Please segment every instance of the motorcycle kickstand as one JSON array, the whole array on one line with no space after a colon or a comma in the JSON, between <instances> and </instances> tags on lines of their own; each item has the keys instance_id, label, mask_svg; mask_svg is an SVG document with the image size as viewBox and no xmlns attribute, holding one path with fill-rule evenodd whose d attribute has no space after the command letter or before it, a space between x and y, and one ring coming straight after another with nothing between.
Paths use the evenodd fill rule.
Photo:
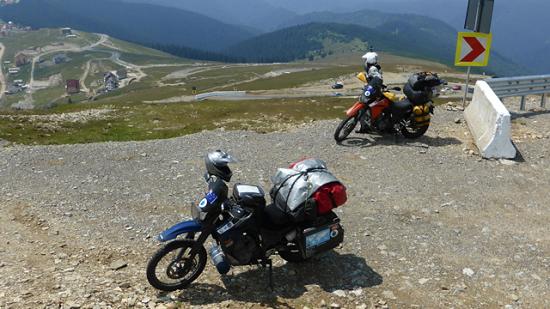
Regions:
<instances>
[{"instance_id":1,"label":"motorcycle kickstand","mask_svg":"<svg viewBox=\"0 0 550 309\"><path fill-rule=\"evenodd\" d=\"M274 292L273 277L273 269L272 271L273 264L271 259L266 259L262 261L262 265L263 267L267 267L269 274L269 286L272 292L273 290Z\"/></svg>"},{"instance_id":2,"label":"motorcycle kickstand","mask_svg":"<svg viewBox=\"0 0 550 309\"><path fill-rule=\"evenodd\" d=\"M399 143L401 136L400 131L401 129L402 128L396 125L395 127L394 125L394 133L393 131L394 137L394 143L397 144Z\"/></svg>"},{"instance_id":3,"label":"motorcycle kickstand","mask_svg":"<svg viewBox=\"0 0 550 309\"><path fill-rule=\"evenodd\" d=\"M394 135L394 143L397 144L398 144L400 140L400 136L398 132L395 132Z\"/></svg>"}]
</instances>

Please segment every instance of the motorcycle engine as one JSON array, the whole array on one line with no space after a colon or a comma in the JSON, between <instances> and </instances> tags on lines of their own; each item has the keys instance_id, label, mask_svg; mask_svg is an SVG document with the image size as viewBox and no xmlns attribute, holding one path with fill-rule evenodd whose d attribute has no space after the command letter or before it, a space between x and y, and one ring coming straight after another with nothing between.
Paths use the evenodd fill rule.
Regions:
<instances>
[{"instance_id":1,"label":"motorcycle engine","mask_svg":"<svg viewBox=\"0 0 550 309\"><path fill-rule=\"evenodd\" d=\"M375 125L378 129L380 131L386 131L392 128L392 125L390 117L385 112L376 120Z\"/></svg>"},{"instance_id":2,"label":"motorcycle engine","mask_svg":"<svg viewBox=\"0 0 550 309\"><path fill-rule=\"evenodd\" d=\"M257 256L257 252L259 252L259 248L254 238L249 235L245 233L239 235L235 234L229 239L225 240L222 244L223 250L227 257L231 265L247 265Z\"/></svg>"},{"instance_id":3,"label":"motorcycle engine","mask_svg":"<svg viewBox=\"0 0 550 309\"><path fill-rule=\"evenodd\" d=\"M255 226L256 226L255 221L250 211L235 204L228 213L227 222L231 224L231 227L227 230L222 232L220 236L220 240L223 250L231 265L246 265L259 255L260 249L256 240L249 231Z\"/></svg>"}]
</instances>

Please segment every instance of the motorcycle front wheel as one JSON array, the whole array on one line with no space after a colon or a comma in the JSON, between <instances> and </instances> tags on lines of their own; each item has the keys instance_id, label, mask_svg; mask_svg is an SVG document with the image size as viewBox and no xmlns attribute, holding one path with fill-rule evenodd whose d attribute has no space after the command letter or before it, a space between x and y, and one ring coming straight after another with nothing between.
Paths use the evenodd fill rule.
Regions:
<instances>
[{"instance_id":1,"label":"motorcycle front wheel","mask_svg":"<svg viewBox=\"0 0 550 309\"><path fill-rule=\"evenodd\" d=\"M401 128L401 132L405 138L411 139L415 139L420 137L424 135L427 131L429 127L429 125L422 126L420 127L413 125L409 122L409 123Z\"/></svg>"},{"instance_id":2,"label":"motorcycle front wheel","mask_svg":"<svg viewBox=\"0 0 550 309\"><path fill-rule=\"evenodd\" d=\"M345 119L339 124L336 130L334 135L334 139L339 143L346 139L349 136L356 126L358 122L358 118L356 116L352 116Z\"/></svg>"},{"instance_id":3,"label":"motorcycle front wheel","mask_svg":"<svg viewBox=\"0 0 550 309\"><path fill-rule=\"evenodd\" d=\"M164 291L173 291L186 288L201 274L205 267L207 258L207 254L205 248L201 245L196 253L192 257L190 253L196 242L192 240L178 240L169 243L157 251L150 260L147 266L146 272L149 283L157 289Z\"/></svg>"}]
</instances>

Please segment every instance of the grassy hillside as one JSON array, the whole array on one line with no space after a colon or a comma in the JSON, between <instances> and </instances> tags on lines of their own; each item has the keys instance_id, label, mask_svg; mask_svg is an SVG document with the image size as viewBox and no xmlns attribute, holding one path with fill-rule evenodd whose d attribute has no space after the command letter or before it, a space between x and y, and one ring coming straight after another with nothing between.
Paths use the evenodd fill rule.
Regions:
<instances>
[{"instance_id":1,"label":"grassy hillside","mask_svg":"<svg viewBox=\"0 0 550 309\"><path fill-rule=\"evenodd\" d=\"M345 108L341 98L319 98L315 100L291 99L278 99L258 101L215 101L195 103L184 103L163 105L137 104L127 104L119 101L107 104L96 103L76 105L67 105L50 110L48 114L36 116L36 121L29 121L25 114L4 114L14 120L0 116L0 138L14 143L25 144L67 144L112 141L127 141L170 138L202 131L223 128L227 130L247 130L265 132L289 128L298 124L310 122L314 119L332 119L341 116ZM61 113L77 113L89 109L110 111L104 116L82 123L57 123L49 119ZM316 111L313 116L312 110Z\"/></svg>"},{"instance_id":2,"label":"grassy hillside","mask_svg":"<svg viewBox=\"0 0 550 309\"><path fill-rule=\"evenodd\" d=\"M91 33L81 33L77 38L65 38L59 29L51 29L42 29L33 31L13 33L6 37L2 37L0 40L6 46L6 50L4 57L8 60L12 60L16 53L26 49L33 48L55 44L60 44L73 45L82 47L98 40L99 36Z\"/></svg>"},{"instance_id":3,"label":"grassy hillside","mask_svg":"<svg viewBox=\"0 0 550 309\"><path fill-rule=\"evenodd\" d=\"M15 55L22 51L28 56L29 63L20 67L19 74L6 74L7 84L11 84L16 80L22 80L24 84L30 84L34 80L32 91L24 91L14 94L4 96L0 103L0 107L6 108L23 103L28 103L37 108L50 107L57 104L67 102L68 98L65 92L65 81L69 79L76 79L81 81L82 94L71 96L71 102L83 102L93 93L101 88L102 79L105 72L114 71L124 68L128 70L130 78L141 76L140 67L158 63L174 65L184 65L190 62L186 59L178 58L160 51L112 38L103 39L100 35L85 32L75 31L76 37L68 38L62 35L60 29L41 29L32 31L20 32L13 32L1 39L6 48L3 60L15 63ZM55 64L54 57L64 54L66 61ZM33 75L31 59L37 59Z\"/></svg>"},{"instance_id":4,"label":"grassy hillside","mask_svg":"<svg viewBox=\"0 0 550 309\"><path fill-rule=\"evenodd\" d=\"M218 50L252 36L253 33L241 27L227 24L199 14L179 9L146 4L139 4L122 2L111 0L73 0L69 2L61 0L23 0L19 4L3 7L0 11L0 18L6 19L36 28L70 27L89 32L105 33L117 38L135 42L145 43L176 44L211 50Z\"/></svg>"}]
</instances>

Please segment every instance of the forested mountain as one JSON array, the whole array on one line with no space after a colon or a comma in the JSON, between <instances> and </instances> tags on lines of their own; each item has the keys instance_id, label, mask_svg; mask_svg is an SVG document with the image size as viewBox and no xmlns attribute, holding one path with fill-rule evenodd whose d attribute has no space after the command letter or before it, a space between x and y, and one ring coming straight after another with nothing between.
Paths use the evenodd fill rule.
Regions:
<instances>
[{"instance_id":1,"label":"forested mountain","mask_svg":"<svg viewBox=\"0 0 550 309\"><path fill-rule=\"evenodd\" d=\"M291 27L256 37L237 44L225 50L226 55L237 57L245 57L248 61L271 62L279 62L318 57L323 57L333 52L332 47L342 50L342 45L358 46L358 42L365 42L362 51L367 50L367 45L373 47L378 51L388 52L393 54L433 60L447 64L452 64L454 60L455 41L451 39L457 35L452 31L452 36L445 38L445 29L439 28L440 31L435 31L433 27L423 28L410 23L405 19L380 23L375 29L351 24L313 23ZM523 70L494 52L488 71L501 75L506 75Z\"/></svg>"},{"instance_id":2,"label":"forested mountain","mask_svg":"<svg viewBox=\"0 0 550 309\"><path fill-rule=\"evenodd\" d=\"M550 48L550 37L547 32L550 27L550 19L548 15L550 11L550 0L499 0L495 2L492 25L493 41L493 48L504 56L519 64L526 66L532 71L540 73L550 73L550 61L548 55ZM265 0L273 5L277 5L286 9L303 14L312 13L322 15L321 11L338 12L352 12L363 9L366 18L377 18L375 10L400 14L417 14L434 18L444 21L456 30L460 32L463 28L468 0L463 0L342 0L338 1L330 0Z\"/></svg>"},{"instance_id":3,"label":"forested mountain","mask_svg":"<svg viewBox=\"0 0 550 309\"><path fill-rule=\"evenodd\" d=\"M147 4L126 3L113 0L73 0L69 1L61 0L22 0L19 4L3 7L0 11L0 18L13 21L36 28L51 27L70 27L85 31L103 33L125 40L143 43L172 44L182 45L212 51L220 50L248 38L252 37L254 33L242 27L230 25L202 15L184 10Z\"/></svg>"},{"instance_id":4,"label":"forested mountain","mask_svg":"<svg viewBox=\"0 0 550 309\"><path fill-rule=\"evenodd\" d=\"M265 62L283 62L304 59L309 57L324 56L329 52L326 47L335 43L348 43L356 39L372 42L371 44L375 44L388 49L395 49L395 45L383 39L383 34L371 29L354 25L335 24L323 23L310 23L310 24L291 27L280 30L253 38L226 49L225 53L232 56L239 56L244 57L250 61Z\"/></svg>"},{"instance_id":5,"label":"forested mountain","mask_svg":"<svg viewBox=\"0 0 550 309\"><path fill-rule=\"evenodd\" d=\"M247 58L239 56L232 56L219 52L208 51L187 47L186 46L167 44L169 45L161 44L151 44L150 47L157 50L166 52L167 53L178 57L198 60L213 61L223 62L230 63L240 63L251 62Z\"/></svg>"}]
</instances>

